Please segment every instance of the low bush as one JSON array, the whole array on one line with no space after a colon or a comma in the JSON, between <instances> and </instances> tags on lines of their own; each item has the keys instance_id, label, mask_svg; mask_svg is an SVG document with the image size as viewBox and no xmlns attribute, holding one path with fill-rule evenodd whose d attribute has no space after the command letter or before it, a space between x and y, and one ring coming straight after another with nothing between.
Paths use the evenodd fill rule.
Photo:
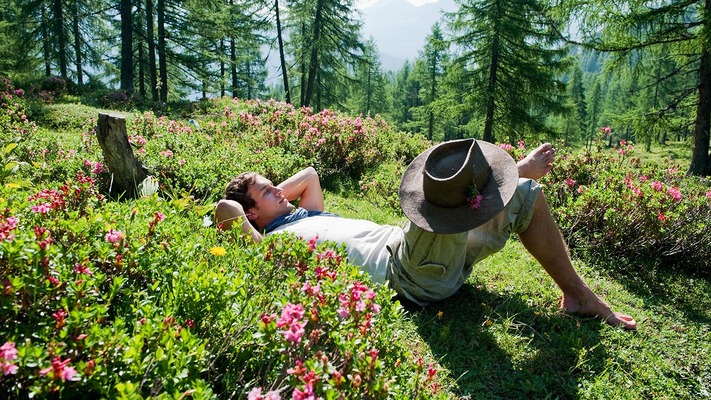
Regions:
<instances>
[{"instance_id":1,"label":"low bush","mask_svg":"<svg viewBox=\"0 0 711 400\"><path fill-rule=\"evenodd\" d=\"M599 143L591 151L573 152L562 148L552 173L545 177L546 191L551 207L570 246L575 249L582 249L611 256L631 259L661 261L669 267L681 267L708 275L711 271L711 232L708 225L711 220L711 188L709 180L685 176L685 171L673 161L663 163L642 162L636 155L633 144L623 141L611 151Z\"/></svg>"},{"instance_id":2,"label":"low bush","mask_svg":"<svg viewBox=\"0 0 711 400\"><path fill-rule=\"evenodd\" d=\"M0 188L0 391L9 397L121 397L257 398L261 395L292 397L352 398L362 396L404 398L447 398L447 384L427 355L405 347L402 310L389 289L372 284L358 267L345 263L343 248L332 244L317 247L290 236L273 237L254 245L235 232L222 232L202 222L211 215L212 205L194 199L195 192L214 199L232 174L248 166L281 180L305 165L305 159L284 147L245 143L243 134L215 129L211 131L148 113L129 120L130 140L138 157L159 175L164 200L156 195L135 200L112 201L105 197L111 178L103 163L92 122L77 130L77 137L65 140L64 133L42 128L41 135L27 135L19 152L11 154L25 162ZM3 133L37 128L16 114L22 105L4 103ZM17 178L33 182L26 185L15 184Z\"/></svg>"}]
</instances>

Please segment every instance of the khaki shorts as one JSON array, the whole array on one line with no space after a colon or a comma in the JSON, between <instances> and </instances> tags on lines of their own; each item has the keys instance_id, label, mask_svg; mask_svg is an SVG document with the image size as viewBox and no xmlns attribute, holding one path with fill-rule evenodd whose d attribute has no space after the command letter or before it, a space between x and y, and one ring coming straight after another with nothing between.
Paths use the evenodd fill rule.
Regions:
<instances>
[{"instance_id":1,"label":"khaki shorts","mask_svg":"<svg viewBox=\"0 0 711 400\"><path fill-rule=\"evenodd\" d=\"M428 232L408 222L404 229L404 240L389 247L391 257L388 269L388 279L394 290L408 299L421 305L425 305L430 301L439 301L452 295L459 289L469 276L474 265L488 256L502 249L512 233L520 233L526 230L532 218L534 205L542 187L533 180L522 178L512 199L500 213L485 224L470 231L456 234L439 234Z\"/></svg>"}]
</instances>

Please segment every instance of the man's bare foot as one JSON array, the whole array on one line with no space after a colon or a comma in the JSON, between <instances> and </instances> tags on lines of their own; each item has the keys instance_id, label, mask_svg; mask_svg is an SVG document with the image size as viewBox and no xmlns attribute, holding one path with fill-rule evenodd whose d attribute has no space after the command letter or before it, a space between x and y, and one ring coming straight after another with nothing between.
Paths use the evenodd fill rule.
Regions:
<instances>
[{"instance_id":1,"label":"man's bare foot","mask_svg":"<svg viewBox=\"0 0 711 400\"><path fill-rule=\"evenodd\" d=\"M564 295L560 306L565 310L571 313L595 317L602 319L608 324L615 327L619 326L629 330L635 330L637 326L636 322L632 317L622 313L612 311L608 304L603 301L593 294L593 299L589 301L579 301L574 299L570 296Z\"/></svg>"},{"instance_id":2,"label":"man's bare foot","mask_svg":"<svg viewBox=\"0 0 711 400\"><path fill-rule=\"evenodd\" d=\"M551 171L555 157L555 150L550 143L544 143L532 151L522 160L517 163L519 177L537 180L544 176Z\"/></svg>"}]
</instances>

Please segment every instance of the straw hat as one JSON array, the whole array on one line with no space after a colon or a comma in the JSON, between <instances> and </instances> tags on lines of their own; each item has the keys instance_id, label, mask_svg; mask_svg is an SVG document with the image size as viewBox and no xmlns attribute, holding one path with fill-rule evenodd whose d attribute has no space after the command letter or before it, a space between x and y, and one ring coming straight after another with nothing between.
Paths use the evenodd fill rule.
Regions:
<instances>
[{"instance_id":1,"label":"straw hat","mask_svg":"<svg viewBox=\"0 0 711 400\"><path fill-rule=\"evenodd\" d=\"M511 199L516 189L518 181L518 172L516 164L512 157L499 147L487 142L471 139L465 139L446 142L433 146L415 158L406 170L401 180L399 191L400 205L408 219L417 226L429 232L442 233L458 233L468 231L487 222L502 210Z\"/></svg>"}]
</instances>

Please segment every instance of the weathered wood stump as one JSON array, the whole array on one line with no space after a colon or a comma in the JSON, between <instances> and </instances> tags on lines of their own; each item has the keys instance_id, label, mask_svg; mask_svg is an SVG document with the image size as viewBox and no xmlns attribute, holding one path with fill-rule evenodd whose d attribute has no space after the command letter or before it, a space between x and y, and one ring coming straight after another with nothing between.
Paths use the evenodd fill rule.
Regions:
<instances>
[{"instance_id":1,"label":"weathered wood stump","mask_svg":"<svg viewBox=\"0 0 711 400\"><path fill-rule=\"evenodd\" d=\"M135 198L139 193L139 186L148 176L143 166L135 157L128 139L125 118L121 116L100 113L98 117L97 136L108 168L112 175L112 182L110 190L112 195Z\"/></svg>"}]
</instances>

